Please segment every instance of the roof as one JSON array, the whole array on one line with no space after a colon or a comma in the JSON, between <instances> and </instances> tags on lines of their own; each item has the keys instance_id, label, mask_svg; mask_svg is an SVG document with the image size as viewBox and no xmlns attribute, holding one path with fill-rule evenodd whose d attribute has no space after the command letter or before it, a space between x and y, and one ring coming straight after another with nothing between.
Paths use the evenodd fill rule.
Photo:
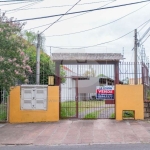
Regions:
<instances>
[{"instance_id":1,"label":"roof","mask_svg":"<svg viewBox=\"0 0 150 150\"><path fill-rule=\"evenodd\" d=\"M62 68L66 71L76 74L76 73L72 71L72 70L67 67L63 65L62 64Z\"/></svg>"},{"instance_id":2,"label":"roof","mask_svg":"<svg viewBox=\"0 0 150 150\"><path fill-rule=\"evenodd\" d=\"M82 60L100 61L106 60L108 61L117 60L121 60L123 59L123 55L120 54L122 53L52 53L52 59L53 61L64 60L75 60L80 61L80 60L84 61Z\"/></svg>"},{"instance_id":3,"label":"roof","mask_svg":"<svg viewBox=\"0 0 150 150\"><path fill-rule=\"evenodd\" d=\"M63 66L62 66L64 70L72 72L74 72L68 68L69 67Z\"/></svg>"}]
</instances>

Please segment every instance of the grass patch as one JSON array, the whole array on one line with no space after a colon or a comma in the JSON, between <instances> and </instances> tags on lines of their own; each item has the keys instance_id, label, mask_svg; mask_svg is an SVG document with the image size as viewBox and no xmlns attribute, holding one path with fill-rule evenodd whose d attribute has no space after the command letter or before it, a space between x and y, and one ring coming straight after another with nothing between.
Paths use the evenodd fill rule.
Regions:
<instances>
[{"instance_id":1,"label":"grass patch","mask_svg":"<svg viewBox=\"0 0 150 150\"><path fill-rule=\"evenodd\" d=\"M134 112L132 111L123 111L123 118L134 118Z\"/></svg>"},{"instance_id":2,"label":"grass patch","mask_svg":"<svg viewBox=\"0 0 150 150\"><path fill-rule=\"evenodd\" d=\"M4 104L0 104L0 121L4 121L7 120L7 105Z\"/></svg>"},{"instance_id":3,"label":"grass patch","mask_svg":"<svg viewBox=\"0 0 150 150\"><path fill-rule=\"evenodd\" d=\"M0 121L4 121L7 120L7 115L6 111L1 113L0 114Z\"/></svg>"},{"instance_id":4,"label":"grass patch","mask_svg":"<svg viewBox=\"0 0 150 150\"><path fill-rule=\"evenodd\" d=\"M65 101L67 102L62 102L61 105L61 117L63 118L72 117L76 115L76 102L74 101ZM86 109L94 107L100 107L104 105L105 103L105 101L79 101L78 104L78 112L80 112L80 113L85 111Z\"/></svg>"},{"instance_id":5,"label":"grass patch","mask_svg":"<svg viewBox=\"0 0 150 150\"><path fill-rule=\"evenodd\" d=\"M114 119L115 117L115 113L112 113L110 116L111 119Z\"/></svg>"},{"instance_id":6,"label":"grass patch","mask_svg":"<svg viewBox=\"0 0 150 150\"><path fill-rule=\"evenodd\" d=\"M71 117L75 116L76 112L76 102L74 101L65 101L67 102L62 102L61 105L61 117L66 118L67 117Z\"/></svg>"},{"instance_id":7,"label":"grass patch","mask_svg":"<svg viewBox=\"0 0 150 150\"><path fill-rule=\"evenodd\" d=\"M123 111L123 118L134 118L134 112L132 111ZM110 116L111 119L115 118L115 116L116 118L115 113L112 113Z\"/></svg>"},{"instance_id":8,"label":"grass patch","mask_svg":"<svg viewBox=\"0 0 150 150\"><path fill-rule=\"evenodd\" d=\"M97 119L99 114L100 114L101 110L97 110L99 111L95 111L91 113L85 115L84 119Z\"/></svg>"}]
</instances>

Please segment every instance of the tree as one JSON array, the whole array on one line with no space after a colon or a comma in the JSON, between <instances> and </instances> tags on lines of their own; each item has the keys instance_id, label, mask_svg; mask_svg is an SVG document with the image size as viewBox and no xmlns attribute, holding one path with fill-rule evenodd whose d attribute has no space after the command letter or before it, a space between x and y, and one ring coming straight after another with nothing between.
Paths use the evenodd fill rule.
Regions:
<instances>
[{"instance_id":1,"label":"tree","mask_svg":"<svg viewBox=\"0 0 150 150\"><path fill-rule=\"evenodd\" d=\"M129 78L127 76L126 78L122 80L123 84L127 84L128 86L129 82Z\"/></svg>"},{"instance_id":2,"label":"tree","mask_svg":"<svg viewBox=\"0 0 150 150\"><path fill-rule=\"evenodd\" d=\"M24 31L24 37L26 41L27 39L28 43L32 44L30 45L35 45L36 47L37 43L37 35L39 34L31 31ZM43 34L39 37L41 37L41 39L40 42L41 40L40 47L43 52L44 50L45 38Z\"/></svg>"},{"instance_id":3,"label":"tree","mask_svg":"<svg viewBox=\"0 0 150 150\"><path fill-rule=\"evenodd\" d=\"M45 53L46 52L41 51L40 58L40 84L48 84L48 76L51 75L55 75L55 63L51 60L50 56ZM29 47L24 50L24 51L29 58L29 60L27 62L28 65L31 66L32 74L26 75L28 76L29 84L35 84L36 82L36 47L32 45L31 46L29 42L28 46ZM63 77L67 74L66 73L62 67L60 69L60 75L62 79L62 83L66 82L65 81L65 78Z\"/></svg>"},{"instance_id":4,"label":"tree","mask_svg":"<svg viewBox=\"0 0 150 150\"><path fill-rule=\"evenodd\" d=\"M3 14L2 18L1 16L0 19L0 86L6 90L9 91L10 87L15 85L18 80L22 81L23 83L27 82L27 79L26 74L28 74L32 73L32 71L29 65L27 65L27 61L29 60L28 56L23 52L26 46L24 43L21 32L24 25L18 22L12 22L13 18L9 19Z\"/></svg>"},{"instance_id":5,"label":"tree","mask_svg":"<svg viewBox=\"0 0 150 150\"><path fill-rule=\"evenodd\" d=\"M86 71L85 72L83 75L89 77L87 76L94 77L96 76L96 70L95 72L94 67L93 69L91 65L89 65L89 69Z\"/></svg>"},{"instance_id":6,"label":"tree","mask_svg":"<svg viewBox=\"0 0 150 150\"><path fill-rule=\"evenodd\" d=\"M103 74L100 74L96 77L104 77L109 78L107 76Z\"/></svg>"}]
</instances>

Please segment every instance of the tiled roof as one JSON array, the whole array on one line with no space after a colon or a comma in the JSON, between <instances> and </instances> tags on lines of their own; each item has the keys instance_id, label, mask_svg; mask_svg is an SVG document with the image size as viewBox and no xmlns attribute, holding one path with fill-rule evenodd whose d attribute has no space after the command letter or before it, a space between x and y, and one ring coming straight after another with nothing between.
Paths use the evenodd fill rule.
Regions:
<instances>
[{"instance_id":1,"label":"tiled roof","mask_svg":"<svg viewBox=\"0 0 150 150\"><path fill-rule=\"evenodd\" d=\"M64 70L69 71L75 73L67 67L66 66L62 66Z\"/></svg>"},{"instance_id":2,"label":"tiled roof","mask_svg":"<svg viewBox=\"0 0 150 150\"><path fill-rule=\"evenodd\" d=\"M91 60L100 61L105 60L109 61L114 60L121 60L123 59L123 55L120 54L122 53L52 53L52 58L54 61L61 60Z\"/></svg>"}]
</instances>

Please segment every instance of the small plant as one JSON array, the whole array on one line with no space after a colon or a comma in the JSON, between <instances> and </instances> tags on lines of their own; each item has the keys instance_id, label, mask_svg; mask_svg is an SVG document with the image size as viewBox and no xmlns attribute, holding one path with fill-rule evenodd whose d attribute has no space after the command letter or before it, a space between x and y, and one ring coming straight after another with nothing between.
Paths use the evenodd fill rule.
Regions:
<instances>
[{"instance_id":1,"label":"small plant","mask_svg":"<svg viewBox=\"0 0 150 150\"><path fill-rule=\"evenodd\" d=\"M6 111L1 113L0 114L0 121L4 121L7 120L7 115Z\"/></svg>"},{"instance_id":2,"label":"small plant","mask_svg":"<svg viewBox=\"0 0 150 150\"><path fill-rule=\"evenodd\" d=\"M97 117L98 116L94 113L90 113L84 116L86 117L83 118L88 119L96 119Z\"/></svg>"},{"instance_id":3,"label":"small plant","mask_svg":"<svg viewBox=\"0 0 150 150\"><path fill-rule=\"evenodd\" d=\"M94 119L98 118L99 115L102 110L97 110L99 111L95 111L85 115L84 119Z\"/></svg>"},{"instance_id":4,"label":"small plant","mask_svg":"<svg viewBox=\"0 0 150 150\"><path fill-rule=\"evenodd\" d=\"M134 118L134 112L132 111L123 111L123 118Z\"/></svg>"},{"instance_id":5,"label":"small plant","mask_svg":"<svg viewBox=\"0 0 150 150\"><path fill-rule=\"evenodd\" d=\"M112 113L110 116L111 119L114 119L115 117L115 113Z\"/></svg>"}]
</instances>

